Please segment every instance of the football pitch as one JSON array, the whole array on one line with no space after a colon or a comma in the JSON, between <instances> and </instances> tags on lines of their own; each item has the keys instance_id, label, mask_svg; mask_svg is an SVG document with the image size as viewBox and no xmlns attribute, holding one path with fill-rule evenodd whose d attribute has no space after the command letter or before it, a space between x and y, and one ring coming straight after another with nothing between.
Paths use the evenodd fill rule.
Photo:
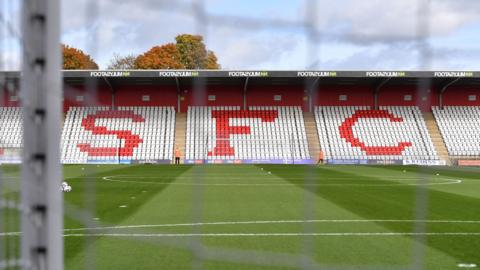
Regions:
<instances>
[{"instance_id":1,"label":"football pitch","mask_svg":"<svg viewBox=\"0 0 480 270\"><path fill-rule=\"evenodd\" d=\"M235 165L181 166L158 165L74 165L64 167L64 175L74 191L65 194L65 269L361 269L456 269L480 267L480 168L378 166ZM3 171L5 179L14 179L18 171L7 166ZM18 236L1 235L4 239Z\"/></svg>"}]
</instances>

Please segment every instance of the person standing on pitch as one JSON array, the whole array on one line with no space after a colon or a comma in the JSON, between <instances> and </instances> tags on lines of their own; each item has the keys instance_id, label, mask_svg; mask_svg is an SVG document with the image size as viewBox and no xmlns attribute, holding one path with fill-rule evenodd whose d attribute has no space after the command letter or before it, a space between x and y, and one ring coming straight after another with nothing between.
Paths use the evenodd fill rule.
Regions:
<instances>
[{"instance_id":1,"label":"person standing on pitch","mask_svg":"<svg viewBox=\"0 0 480 270\"><path fill-rule=\"evenodd\" d=\"M178 147L176 147L175 150L175 164L180 164L181 151L180 151Z\"/></svg>"},{"instance_id":2,"label":"person standing on pitch","mask_svg":"<svg viewBox=\"0 0 480 270\"><path fill-rule=\"evenodd\" d=\"M324 154L322 150L320 150L319 155L319 157L317 165L324 164Z\"/></svg>"}]
</instances>

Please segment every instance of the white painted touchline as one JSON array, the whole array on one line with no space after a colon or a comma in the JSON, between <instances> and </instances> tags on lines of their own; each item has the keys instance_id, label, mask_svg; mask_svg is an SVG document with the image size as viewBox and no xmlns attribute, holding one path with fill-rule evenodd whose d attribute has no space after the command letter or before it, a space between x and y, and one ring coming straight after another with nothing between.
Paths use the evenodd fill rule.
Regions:
<instances>
[{"instance_id":1,"label":"white painted touchline","mask_svg":"<svg viewBox=\"0 0 480 270\"><path fill-rule=\"evenodd\" d=\"M111 179L119 176L106 176L101 178L106 181L112 182L131 183L144 184L163 185L168 186L172 185L181 186L226 186L224 187L233 186L295 186L298 184L292 183L192 183L170 182L167 183L163 182L141 181L131 180L125 180ZM376 186L420 186L443 185L458 184L462 183L462 180L446 179L437 179L440 180L445 180L448 182L424 183L397 183L393 182L390 184L372 184L350 183L346 184L334 183L300 183L300 185L305 186L357 186L361 187ZM419 179L396 179L402 181L415 181ZM137 177L141 179L143 177Z\"/></svg>"},{"instance_id":2,"label":"white painted touchline","mask_svg":"<svg viewBox=\"0 0 480 270\"><path fill-rule=\"evenodd\" d=\"M459 263L457 266L461 268L477 268L477 265L473 263Z\"/></svg>"},{"instance_id":3,"label":"white painted touchline","mask_svg":"<svg viewBox=\"0 0 480 270\"><path fill-rule=\"evenodd\" d=\"M237 225L260 224L277 224L300 223L368 223L372 222L385 223L408 223L417 222L422 223L467 224L480 224L480 220L425 220L403 219L313 219L311 220L266 220L244 221L231 221L209 222L185 223L159 224L128 225L82 228L76 228L64 229L65 232L95 230L114 230L125 229L148 228L163 228L186 227L201 226L224 225ZM0 233L0 236L6 236L19 235L21 232L9 232L5 233Z\"/></svg>"},{"instance_id":4,"label":"white painted touchline","mask_svg":"<svg viewBox=\"0 0 480 270\"><path fill-rule=\"evenodd\" d=\"M450 232L428 233L400 232L365 232L361 233L183 233L148 233L144 234L138 233L97 233L65 234L64 237L268 237L291 236L295 237L298 236L351 236L353 237L358 236L362 237L381 236L480 236L480 232Z\"/></svg>"},{"instance_id":5,"label":"white painted touchline","mask_svg":"<svg viewBox=\"0 0 480 270\"><path fill-rule=\"evenodd\" d=\"M168 176L156 175L111 175L109 176L104 176L109 178L113 177L117 178L136 179L140 178L147 179L190 179L198 177L197 175ZM219 174L207 175L202 175L203 177L207 177L210 179L225 179L226 176L229 179L236 179L243 180L247 176L265 177L265 174L238 174L232 173L223 176L219 176ZM436 179L450 180L454 180L457 178L449 177L440 177L432 176L412 177L408 177L401 175L403 176L381 176L382 179L397 180L421 180L427 178ZM335 177L329 176L315 175L312 179L329 180L353 180L353 177ZM296 180L311 179L310 175L300 175L296 176L291 176L287 178L291 180ZM367 178L371 177L380 181L381 179L378 179L378 175L373 176L359 176L362 177ZM363 179L357 181L362 181L366 180L371 181L377 181L372 179ZM100 176L95 177L90 178L100 178ZM78 178L77 176L72 178Z\"/></svg>"},{"instance_id":6,"label":"white painted touchline","mask_svg":"<svg viewBox=\"0 0 480 270\"><path fill-rule=\"evenodd\" d=\"M187 227L192 226L230 225L266 224L316 223L368 223L372 222L385 223L411 223L415 222L422 223L457 224L480 224L480 220L401 220L375 219L367 220L363 219L359 220L337 219L339 220L280 220L270 221L266 220L260 221L235 221L215 222L193 223L160 224L131 225L98 227L82 228L74 228L64 229L65 232L95 230L115 230L124 229L147 228ZM0 236L17 236L21 234L20 232L9 232L5 233L0 233ZM441 235L446 233L426 233L422 235ZM394 232L386 232L384 233L368 233L371 234L399 234ZM332 233L335 234L357 234L361 235L364 233ZM323 234L329 235L329 233L315 233L311 235L325 235ZM460 233L447 233L447 235L454 234L462 235L466 233L458 232ZM472 235L476 235L480 233L472 233ZM403 233L404 235L408 235L408 233Z\"/></svg>"},{"instance_id":7,"label":"white painted touchline","mask_svg":"<svg viewBox=\"0 0 480 270\"><path fill-rule=\"evenodd\" d=\"M235 221L215 222L193 223L160 224L132 225L115 226L103 227L81 228L77 228L65 229L65 231L99 230L119 229L142 228L169 227L182 227L199 226L222 225L237 225L260 224L277 224L300 223L368 223L372 222L385 223L411 223L415 222L422 223L449 223L453 224L457 223L464 224L480 224L480 220L476 221L472 220L384 220L380 219L364 220L340 220L286 220L266 221L268 220L260 221Z\"/></svg>"}]
</instances>

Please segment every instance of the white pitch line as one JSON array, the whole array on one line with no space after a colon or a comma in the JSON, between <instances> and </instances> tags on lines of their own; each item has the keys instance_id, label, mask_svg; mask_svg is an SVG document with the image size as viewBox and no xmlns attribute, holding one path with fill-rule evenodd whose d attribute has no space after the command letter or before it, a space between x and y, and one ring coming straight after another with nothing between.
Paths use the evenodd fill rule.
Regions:
<instances>
[{"instance_id":1,"label":"white pitch line","mask_svg":"<svg viewBox=\"0 0 480 270\"><path fill-rule=\"evenodd\" d=\"M118 226L83 228L77 228L65 229L65 231L101 230L142 228L171 227L186 227L201 226L224 225L240 225L263 224L287 224L310 223L369 223L373 222L384 223L412 223L416 222L421 223L432 223L455 224L480 224L480 220L394 220L374 219L350 220L341 219L337 220L280 220L270 221L266 220L254 221L236 221L214 222L192 223L161 224L128 225Z\"/></svg>"},{"instance_id":2,"label":"white pitch line","mask_svg":"<svg viewBox=\"0 0 480 270\"><path fill-rule=\"evenodd\" d=\"M141 178L148 179L191 179L197 177L197 175L168 176L160 175L115 175L106 177L111 177L133 179ZM224 176L219 176L219 174L209 175L202 175L211 179L225 179L226 176L229 179L245 179L246 176L262 177L269 176L266 174L238 174L232 173ZM407 180L417 180L422 179L430 177L437 179L451 180L455 180L454 178L446 177L439 177L435 175L428 175L420 177L407 177L402 175L398 177L396 176L382 176L382 179L389 179L394 180L398 179ZM352 180L352 177L335 177L319 175L315 175L314 178L331 180ZM290 179L302 180L309 177L308 175L297 175L287 178ZM360 176L363 177L370 177L368 176ZM371 176L374 177L379 177L377 176ZM79 177L73 177L76 178L81 178ZM98 177L92 177L95 178L100 178ZM365 180L370 180L369 178Z\"/></svg>"},{"instance_id":3,"label":"white pitch line","mask_svg":"<svg viewBox=\"0 0 480 270\"><path fill-rule=\"evenodd\" d=\"M235 187L242 186L295 186L298 184L292 183L192 183L170 182L166 183L162 182L142 181L123 180L111 179L119 176L106 176L101 178L106 181L113 182L145 184L162 185L190 186L237 186ZM372 186L421 186L440 185L444 185L457 184L462 183L462 180L446 179L442 178L437 180L445 180L449 182L425 183L426 184L418 183L396 183L392 182L391 184L370 184L352 183L348 184L330 183L303 183L300 185L307 186L357 186L361 187ZM396 179L402 181L414 181L419 179ZM141 179L145 177L137 177Z\"/></svg>"},{"instance_id":4,"label":"white pitch line","mask_svg":"<svg viewBox=\"0 0 480 270\"><path fill-rule=\"evenodd\" d=\"M22 234L19 232L2 232L4 233L0 233L0 237L11 236L18 236Z\"/></svg>"},{"instance_id":5,"label":"white pitch line","mask_svg":"<svg viewBox=\"0 0 480 270\"><path fill-rule=\"evenodd\" d=\"M339 220L280 220L270 221L266 220L254 221L238 221L191 223L161 224L132 225L116 226L95 227L85 228L76 228L64 229L65 232L95 230L109 230L128 229L143 228L176 227L207 226L216 225L237 225L260 224L273 224L318 223L368 223L372 222L385 223L411 223L415 222L424 223L463 224L480 224L480 220L395 220L393 219L389 220L385 219L357 220L337 219ZM0 233L0 237L5 236L17 236L21 234L20 232L8 232L6 233Z\"/></svg>"},{"instance_id":6,"label":"white pitch line","mask_svg":"<svg viewBox=\"0 0 480 270\"><path fill-rule=\"evenodd\" d=\"M428 233L400 232L364 232L362 233L187 233L183 234L171 233L156 233L158 234L150 233L146 234L132 233L125 234L115 233L96 233L90 234L86 233L78 234L65 234L64 237L270 237L291 236L295 237L298 236L341 236L360 237L383 236L480 236L480 232L450 232Z\"/></svg>"}]
</instances>

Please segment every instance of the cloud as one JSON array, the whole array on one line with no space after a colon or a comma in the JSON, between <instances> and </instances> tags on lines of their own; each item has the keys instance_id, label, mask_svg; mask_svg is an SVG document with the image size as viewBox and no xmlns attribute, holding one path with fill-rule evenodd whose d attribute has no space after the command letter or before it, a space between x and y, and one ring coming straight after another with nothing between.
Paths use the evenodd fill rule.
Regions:
<instances>
[{"instance_id":1,"label":"cloud","mask_svg":"<svg viewBox=\"0 0 480 270\"><path fill-rule=\"evenodd\" d=\"M6 51L2 50L0 56L0 69L1 71L5 71L20 70L21 68L22 59L20 54L19 52L11 51Z\"/></svg>"},{"instance_id":2,"label":"cloud","mask_svg":"<svg viewBox=\"0 0 480 270\"><path fill-rule=\"evenodd\" d=\"M471 60L480 58L480 50L470 49L467 50L463 49L443 47L437 48L432 48L431 55L426 67L424 67L420 56L419 48L416 43L409 42L404 43L392 44L379 44L371 46L363 46L354 53L346 56L326 60L320 64L324 69L339 70L433 70L446 70L450 69L457 70L480 70L480 65Z\"/></svg>"},{"instance_id":3,"label":"cloud","mask_svg":"<svg viewBox=\"0 0 480 270\"><path fill-rule=\"evenodd\" d=\"M280 34L274 34L267 31L263 31L253 34L247 31L233 31L227 28L221 29L213 29L215 35L211 34L208 40L212 45L212 49L219 55L223 67L227 69L254 69L260 67L264 68L273 67L281 62L282 58L294 51L299 45L299 41L297 36L288 33ZM226 40L230 42L222 42Z\"/></svg>"},{"instance_id":4,"label":"cloud","mask_svg":"<svg viewBox=\"0 0 480 270\"><path fill-rule=\"evenodd\" d=\"M174 37L179 33L193 32L193 20L183 12L171 12L176 7L170 5L166 2L149 0L141 0L135 2L122 0L120 1L105 0L97 2L100 3L93 8L80 1L69 1L63 7L63 35L62 40L66 43L84 50L92 55L103 68L115 53L123 55L141 53L156 45L174 41ZM92 16L88 13L98 13L98 16Z\"/></svg>"},{"instance_id":5,"label":"cloud","mask_svg":"<svg viewBox=\"0 0 480 270\"><path fill-rule=\"evenodd\" d=\"M429 1L430 5L422 5L426 0L407 0L395 1L373 0L341 0L333 2L325 0L321 0L318 8L317 25L320 32L339 40L360 44L400 42L418 39L419 35L419 26L422 21L427 22L430 36L450 35L454 33L466 24L480 21L480 2L463 0L445 0Z\"/></svg>"},{"instance_id":6,"label":"cloud","mask_svg":"<svg viewBox=\"0 0 480 270\"><path fill-rule=\"evenodd\" d=\"M418 67L419 56L415 43L418 38L419 19L428 19L431 38L449 37L450 47L461 48L461 44L470 33L460 33L465 27L480 22L480 1L462 0L432 0L428 10L420 8L420 0L397 0L393 1L377 0L317 0L315 19L315 26L321 35L309 45L320 46L322 54L317 66L323 69L339 68L346 69L408 69ZM247 69L301 69L309 66L307 32L299 25L294 22L303 20L308 12L315 7L302 4L309 1L283 1L275 5L275 1L267 0L260 2L244 0L240 1L208 0L207 11L224 19L210 22L206 33L206 41L208 48L214 50L224 68ZM63 0L63 41L73 46L78 47L93 55L103 69L115 53L123 55L141 53L156 45L174 41L174 37L181 33L197 33L202 29L196 22L194 1L140 0L105 0L94 2L98 6L87 5L87 1L77 1ZM458 62L451 56L458 54L441 55L434 51L432 66L445 68L464 66L476 66L475 58L459 56ZM265 24L248 24L249 21L264 20L280 20L285 25ZM231 15L252 18L245 21L234 19ZM316 57L311 57L310 62L315 62ZM440 44L432 43L434 48ZM287 22L293 22L290 26Z\"/></svg>"}]
</instances>

